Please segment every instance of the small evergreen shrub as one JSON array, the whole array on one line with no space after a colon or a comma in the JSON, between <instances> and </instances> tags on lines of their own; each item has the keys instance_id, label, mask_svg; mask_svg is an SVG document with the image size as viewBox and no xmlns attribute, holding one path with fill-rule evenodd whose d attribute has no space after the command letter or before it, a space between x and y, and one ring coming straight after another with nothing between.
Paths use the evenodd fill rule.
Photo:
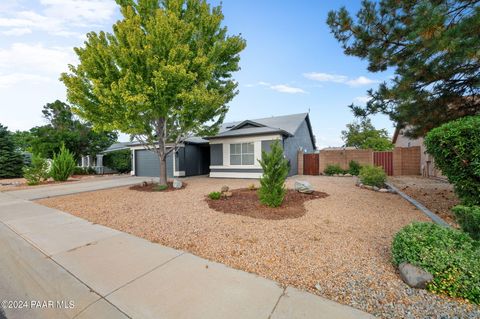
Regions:
<instances>
[{"instance_id":1,"label":"small evergreen shrub","mask_svg":"<svg viewBox=\"0 0 480 319\"><path fill-rule=\"evenodd\" d=\"M43 158L38 155L33 155L31 158L31 165L23 167L23 175L26 180L28 185L36 185L43 181L47 180L49 176L49 165L46 159Z\"/></svg>"},{"instance_id":2,"label":"small evergreen shrub","mask_svg":"<svg viewBox=\"0 0 480 319\"><path fill-rule=\"evenodd\" d=\"M126 173L132 171L132 165L131 150L118 150L110 153L106 153L103 158L103 165L120 173Z\"/></svg>"},{"instance_id":3,"label":"small evergreen shrub","mask_svg":"<svg viewBox=\"0 0 480 319\"><path fill-rule=\"evenodd\" d=\"M354 176L358 176L360 172L361 166L359 163L353 160L352 159L349 163L349 166L348 173Z\"/></svg>"},{"instance_id":4,"label":"small evergreen shrub","mask_svg":"<svg viewBox=\"0 0 480 319\"><path fill-rule=\"evenodd\" d=\"M332 165L330 164L329 166L328 164L324 170L324 173L329 176L331 176L337 174L343 174L346 172L339 166L341 165L336 164Z\"/></svg>"},{"instance_id":5,"label":"small evergreen shrub","mask_svg":"<svg viewBox=\"0 0 480 319\"><path fill-rule=\"evenodd\" d=\"M213 200L219 200L221 197L221 192L215 192L217 191L213 192L212 192L208 194L208 197Z\"/></svg>"},{"instance_id":6,"label":"small evergreen shrub","mask_svg":"<svg viewBox=\"0 0 480 319\"><path fill-rule=\"evenodd\" d=\"M470 116L449 122L439 127L433 129L426 135L425 144L428 153L434 157L435 164L449 180L454 186L455 191L458 196L464 205L480 205L480 116Z\"/></svg>"},{"instance_id":7,"label":"small evergreen shrub","mask_svg":"<svg viewBox=\"0 0 480 319\"><path fill-rule=\"evenodd\" d=\"M80 167L78 166L74 168L72 175L95 175L96 173L95 169L92 167Z\"/></svg>"},{"instance_id":8,"label":"small evergreen shrub","mask_svg":"<svg viewBox=\"0 0 480 319\"><path fill-rule=\"evenodd\" d=\"M392 245L393 264L398 265L403 262L407 262L422 268L431 273L435 279L427 285L427 289L433 292L467 299L475 303L480 303L480 250L479 243L475 241L465 233L455 229L447 228L431 223L421 223L417 222L406 226L395 235Z\"/></svg>"},{"instance_id":9,"label":"small evergreen shrub","mask_svg":"<svg viewBox=\"0 0 480 319\"><path fill-rule=\"evenodd\" d=\"M285 186L285 182L289 172L289 163L284 157L282 148L277 140L271 144L270 152L262 151L262 158L259 162L263 170L262 176L260 180L260 187L258 191L258 196L261 203L271 207L277 207L281 205L284 199L286 191Z\"/></svg>"},{"instance_id":10,"label":"small evergreen shrub","mask_svg":"<svg viewBox=\"0 0 480 319\"><path fill-rule=\"evenodd\" d=\"M467 232L474 239L480 241L480 206L468 206L458 205L453 208L453 211L455 214L457 222L459 223L463 231Z\"/></svg>"},{"instance_id":11,"label":"small evergreen shrub","mask_svg":"<svg viewBox=\"0 0 480 319\"><path fill-rule=\"evenodd\" d=\"M152 189L155 191L163 191L167 189L168 189L168 185L162 184L159 184L155 185Z\"/></svg>"},{"instance_id":12,"label":"small evergreen shrub","mask_svg":"<svg viewBox=\"0 0 480 319\"><path fill-rule=\"evenodd\" d=\"M382 167L378 167L369 165L361 167L359 175L360 179L360 181L365 185L367 185L379 187L383 187L386 180L386 174L383 169Z\"/></svg>"},{"instance_id":13,"label":"small evergreen shrub","mask_svg":"<svg viewBox=\"0 0 480 319\"><path fill-rule=\"evenodd\" d=\"M63 145L62 146L59 153L54 155L50 174L55 181L65 181L71 176L74 171L76 164L73 154Z\"/></svg>"},{"instance_id":14,"label":"small evergreen shrub","mask_svg":"<svg viewBox=\"0 0 480 319\"><path fill-rule=\"evenodd\" d=\"M23 155L16 150L15 144L10 131L4 126L0 124L0 178L13 178L22 176L23 159Z\"/></svg>"}]
</instances>

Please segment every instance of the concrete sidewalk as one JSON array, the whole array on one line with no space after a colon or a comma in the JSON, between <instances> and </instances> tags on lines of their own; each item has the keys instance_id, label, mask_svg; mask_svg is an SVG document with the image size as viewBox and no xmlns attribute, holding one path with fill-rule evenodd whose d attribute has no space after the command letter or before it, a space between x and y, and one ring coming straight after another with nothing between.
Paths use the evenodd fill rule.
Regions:
<instances>
[{"instance_id":1,"label":"concrete sidewalk","mask_svg":"<svg viewBox=\"0 0 480 319\"><path fill-rule=\"evenodd\" d=\"M43 198L73 194L78 193L98 190L131 185L140 183L143 181L147 181L153 179L147 177L125 176L121 176L114 178L110 178L103 180L95 180L78 182L66 183L55 185L40 187L35 187L21 190L17 190L4 192L5 193L21 199L32 200Z\"/></svg>"},{"instance_id":2,"label":"concrete sidewalk","mask_svg":"<svg viewBox=\"0 0 480 319\"><path fill-rule=\"evenodd\" d=\"M31 304L21 309L3 309L7 318L217 318L330 318L373 318L373 316L360 311L290 287L281 287L276 282L203 259L188 253L151 243L143 239L80 219L71 215L2 193L0 193L0 288L3 300L18 300L59 303L51 307L33 309Z\"/></svg>"}]
</instances>

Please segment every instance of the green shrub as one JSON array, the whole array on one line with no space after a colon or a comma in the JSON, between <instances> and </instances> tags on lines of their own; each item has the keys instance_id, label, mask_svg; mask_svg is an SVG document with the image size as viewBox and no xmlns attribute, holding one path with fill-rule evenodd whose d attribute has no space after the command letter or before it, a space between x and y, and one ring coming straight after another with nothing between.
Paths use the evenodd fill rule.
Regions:
<instances>
[{"instance_id":1,"label":"green shrub","mask_svg":"<svg viewBox=\"0 0 480 319\"><path fill-rule=\"evenodd\" d=\"M110 153L106 153L103 158L103 165L120 173L126 173L132 171L132 167L131 150L118 150Z\"/></svg>"},{"instance_id":2,"label":"green shrub","mask_svg":"<svg viewBox=\"0 0 480 319\"><path fill-rule=\"evenodd\" d=\"M469 205L480 205L480 116L473 116L471 117L466 117L453 121L447 123L430 131L426 136L425 141L427 152L434 157L435 164L449 180L454 185L455 191L464 204Z\"/></svg>"},{"instance_id":3,"label":"green shrub","mask_svg":"<svg viewBox=\"0 0 480 319\"><path fill-rule=\"evenodd\" d=\"M52 163L51 172L50 171L52 178L56 181L66 181L72 174L76 166L76 163L73 155L68 149L67 150L63 144L59 153L54 155Z\"/></svg>"},{"instance_id":4,"label":"green shrub","mask_svg":"<svg viewBox=\"0 0 480 319\"><path fill-rule=\"evenodd\" d=\"M330 164L329 166L328 164L324 170L324 173L329 176L331 176L335 174L342 174L345 172L338 164L332 165Z\"/></svg>"},{"instance_id":5,"label":"green shrub","mask_svg":"<svg viewBox=\"0 0 480 319\"><path fill-rule=\"evenodd\" d=\"M24 164L22 154L17 151L15 145L11 132L7 128L0 124L0 178L9 178L20 177L22 174L22 168Z\"/></svg>"},{"instance_id":6,"label":"green shrub","mask_svg":"<svg viewBox=\"0 0 480 319\"><path fill-rule=\"evenodd\" d=\"M213 200L219 200L221 197L221 192L212 192L208 194L208 197Z\"/></svg>"},{"instance_id":7,"label":"green shrub","mask_svg":"<svg viewBox=\"0 0 480 319\"><path fill-rule=\"evenodd\" d=\"M163 191L167 189L168 189L168 185L162 184L158 184L152 187L154 188L151 188L155 191Z\"/></svg>"},{"instance_id":8,"label":"green shrub","mask_svg":"<svg viewBox=\"0 0 480 319\"><path fill-rule=\"evenodd\" d=\"M352 159L349 163L349 166L348 173L355 176L358 176L360 172L361 166L359 163L353 160Z\"/></svg>"},{"instance_id":9,"label":"green shrub","mask_svg":"<svg viewBox=\"0 0 480 319\"><path fill-rule=\"evenodd\" d=\"M386 175L382 167L379 167L367 165L362 167L359 174L360 180L363 184L373 186L379 187L383 187L386 180Z\"/></svg>"},{"instance_id":10,"label":"green shrub","mask_svg":"<svg viewBox=\"0 0 480 319\"><path fill-rule=\"evenodd\" d=\"M475 303L480 303L480 249L478 243L471 238L465 233L455 229L447 228L431 223L414 223L405 227L395 235L392 245L393 262L396 266L403 262L408 262L424 269L432 274L434 278L432 282L427 285L427 289L433 292L444 294L453 297L459 297L467 299Z\"/></svg>"},{"instance_id":11,"label":"green shrub","mask_svg":"<svg viewBox=\"0 0 480 319\"><path fill-rule=\"evenodd\" d=\"M457 221L460 225L463 231L469 233L472 238L476 240L480 240L480 206L468 206L458 205L453 208Z\"/></svg>"},{"instance_id":12,"label":"green shrub","mask_svg":"<svg viewBox=\"0 0 480 319\"><path fill-rule=\"evenodd\" d=\"M259 199L262 204L272 207L277 207L281 205L284 199L286 191L285 186L285 182L289 172L289 166L288 161L284 157L282 148L278 141L278 140L271 144L271 148L269 153L262 151L262 158L259 162L263 170L262 176L260 180L260 187L258 191Z\"/></svg>"},{"instance_id":13,"label":"green shrub","mask_svg":"<svg viewBox=\"0 0 480 319\"><path fill-rule=\"evenodd\" d=\"M31 158L31 165L23 167L23 175L26 180L28 185L36 185L43 181L47 180L49 176L49 166L47 160L37 155L33 155Z\"/></svg>"}]
</instances>

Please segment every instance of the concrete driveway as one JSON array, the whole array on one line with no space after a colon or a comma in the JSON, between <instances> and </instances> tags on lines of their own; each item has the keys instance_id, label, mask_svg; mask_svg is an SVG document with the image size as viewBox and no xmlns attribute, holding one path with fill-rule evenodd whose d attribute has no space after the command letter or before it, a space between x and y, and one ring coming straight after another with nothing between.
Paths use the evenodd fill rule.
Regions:
<instances>
[{"instance_id":1,"label":"concrete driveway","mask_svg":"<svg viewBox=\"0 0 480 319\"><path fill-rule=\"evenodd\" d=\"M82 185L76 188L66 185L47 192L42 189L39 193L19 191L0 194L0 285L1 297L0 318L92 318L260 318L343 318L374 318L360 311L290 287L282 287L276 282L203 259L188 253L152 243L140 238L102 226L94 224L80 218L20 198L37 198L90 190L127 185L143 179L128 178L112 184Z\"/></svg>"},{"instance_id":2,"label":"concrete driveway","mask_svg":"<svg viewBox=\"0 0 480 319\"><path fill-rule=\"evenodd\" d=\"M40 187L34 187L26 189L4 192L21 199L32 200L56 196L60 196L78 193L98 190L131 185L139 183L143 181L152 180L152 178L131 176L119 176L101 180L95 180L80 182L64 183L55 185Z\"/></svg>"}]
</instances>

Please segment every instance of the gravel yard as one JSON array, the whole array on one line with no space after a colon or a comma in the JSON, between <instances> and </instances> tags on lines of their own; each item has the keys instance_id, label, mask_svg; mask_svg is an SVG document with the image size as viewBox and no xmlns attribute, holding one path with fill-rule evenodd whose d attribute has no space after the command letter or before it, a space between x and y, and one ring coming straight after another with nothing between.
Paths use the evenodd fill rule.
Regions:
<instances>
[{"instance_id":1,"label":"gravel yard","mask_svg":"<svg viewBox=\"0 0 480 319\"><path fill-rule=\"evenodd\" d=\"M453 190L453 186L446 181L437 179L421 177L422 176L397 176L395 177L389 177L389 180L404 193L417 200L433 212L450 224L456 227L455 217L451 210L452 207L460 203Z\"/></svg>"},{"instance_id":2,"label":"gravel yard","mask_svg":"<svg viewBox=\"0 0 480 319\"><path fill-rule=\"evenodd\" d=\"M211 179L200 177L186 179L188 188L171 192L140 192L124 188L112 189L40 200L41 204L69 212L79 217L145 238L164 245L191 252L199 256L300 288L371 313L382 318L480 318L480 308L420 290L411 289L403 283L391 263L390 248L392 237L403 226L413 221L430 221L423 214L397 195L369 191L354 186L354 178L301 176L301 180L310 181L317 191L326 192L329 196L305 202L306 214L298 218L275 220L254 218L215 211L209 208L204 196L210 192L218 191L222 185L228 185L231 189L246 188L252 180ZM288 179L288 186L293 187L294 179Z\"/></svg>"}]
</instances>

